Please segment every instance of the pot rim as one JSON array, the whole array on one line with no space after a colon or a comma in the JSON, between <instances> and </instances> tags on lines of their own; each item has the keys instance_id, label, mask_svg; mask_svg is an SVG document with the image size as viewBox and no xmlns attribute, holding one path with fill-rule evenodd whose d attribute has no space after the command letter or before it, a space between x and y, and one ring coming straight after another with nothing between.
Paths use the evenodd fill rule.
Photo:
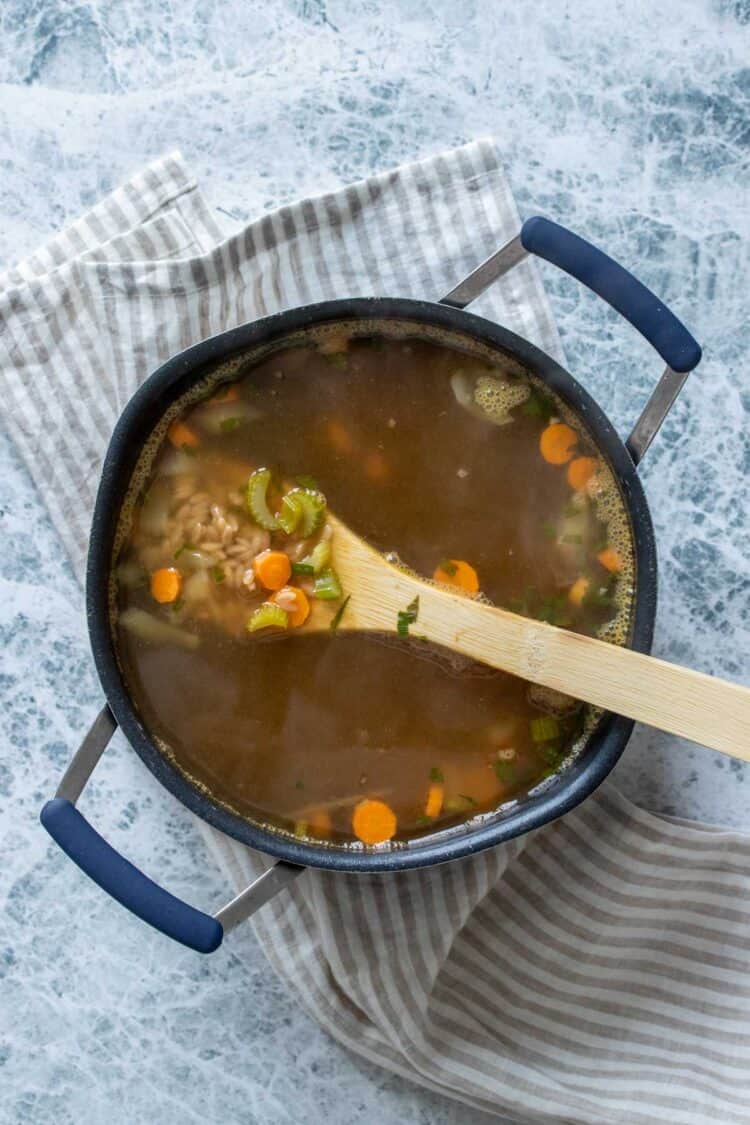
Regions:
<instances>
[{"instance_id":1,"label":"pot rim","mask_svg":"<svg viewBox=\"0 0 750 1125\"><path fill-rule=\"evenodd\" d=\"M633 460L606 415L589 393L558 363L534 345L509 330L475 314L438 303L407 298L359 297L321 302L280 312L212 336L167 360L147 378L125 406L115 426L103 464L92 522L86 576L86 609L92 651L102 687L117 722L147 768L183 804L208 823L232 837L275 858L300 865L357 872L387 871L427 866L466 856L533 830L570 811L598 787L619 760L634 725L631 720L610 714L603 715L577 759L550 781L543 791L521 799L517 805L477 824L460 825L395 848L362 850L306 843L257 824L226 808L198 788L159 750L140 719L117 662L110 625L107 592L114 532L123 496L144 441L168 405L223 359L301 330L329 322L355 319L404 321L461 332L516 359L548 385L582 417L615 474L631 522L635 552L635 603L629 646L644 653L650 651L656 608L657 581L655 540L647 500Z\"/></svg>"}]
</instances>

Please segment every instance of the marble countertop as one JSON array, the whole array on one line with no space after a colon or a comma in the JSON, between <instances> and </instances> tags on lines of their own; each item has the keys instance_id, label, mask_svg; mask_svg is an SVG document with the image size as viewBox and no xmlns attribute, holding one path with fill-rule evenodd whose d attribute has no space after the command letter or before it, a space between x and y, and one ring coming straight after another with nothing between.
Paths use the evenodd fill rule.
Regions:
<instances>
[{"instance_id":1,"label":"marble countertop","mask_svg":"<svg viewBox=\"0 0 750 1125\"><path fill-rule=\"evenodd\" d=\"M595 240L667 299L703 343L705 356L642 465L660 552L660 599L655 652L747 683L750 648L750 336L750 210L747 205L750 101L750 6L747 0L542 1L531 8L504 0L265 0L186 0L177 7L162 0L7 0L0 12L0 265L10 264L151 158L178 146L227 220L241 221L273 205L490 132L505 149L508 174L523 214L543 211ZM0 855L0 1122L238 1122L272 1125L298 1121L478 1124L488 1119L362 1062L326 1038L275 981L248 926L212 958L200 959L146 930L75 872L38 827L38 814L101 700L88 649L80 590L7 434L0 439L0 660ZM122 742L107 752L84 799L103 833L173 891L206 908L216 908L229 893L186 812L165 794ZM649 808L750 829L750 772L738 763L639 728L615 774L623 791ZM571 367L626 434L659 371L659 362L631 330L568 279L543 270Z\"/></svg>"}]
</instances>

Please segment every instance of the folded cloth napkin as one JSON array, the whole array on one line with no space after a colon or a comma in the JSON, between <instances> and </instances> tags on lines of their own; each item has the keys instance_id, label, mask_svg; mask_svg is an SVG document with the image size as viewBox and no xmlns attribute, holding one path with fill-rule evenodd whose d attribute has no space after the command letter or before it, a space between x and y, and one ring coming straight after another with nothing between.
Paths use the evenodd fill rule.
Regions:
<instances>
[{"instance_id":1,"label":"folded cloth napkin","mask_svg":"<svg viewBox=\"0 0 750 1125\"><path fill-rule=\"evenodd\" d=\"M272 965L313 1018L353 1050L409 1078L484 1110L536 1122L722 1123L750 1121L750 839L738 833L653 816L632 806L607 784L577 810L534 834L444 867L382 876L309 871L262 910L253 923ZM213 333L284 307L333 296L384 294L436 298L518 230L518 217L492 142L481 142L270 213L226 239L178 154L153 164L0 280L0 409L80 576L99 467L117 414L141 381L169 355ZM559 357L561 347L532 262L525 262L482 299L481 310ZM262 870L269 861L201 824L213 851L239 891Z\"/></svg>"}]
</instances>

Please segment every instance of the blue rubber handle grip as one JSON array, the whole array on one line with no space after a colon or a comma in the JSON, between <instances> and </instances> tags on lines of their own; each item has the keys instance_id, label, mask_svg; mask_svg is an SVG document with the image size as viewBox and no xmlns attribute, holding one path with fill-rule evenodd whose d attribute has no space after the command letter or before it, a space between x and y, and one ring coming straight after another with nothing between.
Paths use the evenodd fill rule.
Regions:
<instances>
[{"instance_id":1,"label":"blue rubber handle grip","mask_svg":"<svg viewBox=\"0 0 750 1125\"><path fill-rule=\"evenodd\" d=\"M701 358L701 348L684 326L658 298L631 274L599 249L567 229L543 217L533 217L524 222L520 235L520 241L526 250L550 262L580 281L614 308L640 332L675 372L687 373L697 366Z\"/></svg>"},{"instance_id":2,"label":"blue rubber handle grip","mask_svg":"<svg viewBox=\"0 0 750 1125\"><path fill-rule=\"evenodd\" d=\"M40 815L41 823L64 852L99 886L137 916L164 934L200 953L211 953L219 947L223 938L223 928L219 922L162 889L108 844L69 800L56 798L45 803Z\"/></svg>"}]
</instances>

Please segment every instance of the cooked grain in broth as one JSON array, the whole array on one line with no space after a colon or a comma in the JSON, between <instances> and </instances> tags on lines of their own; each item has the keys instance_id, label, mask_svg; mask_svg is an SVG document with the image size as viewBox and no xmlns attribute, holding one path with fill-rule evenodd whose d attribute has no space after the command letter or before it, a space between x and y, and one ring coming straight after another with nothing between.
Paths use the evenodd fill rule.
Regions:
<instances>
[{"instance_id":1,"label":"cooked grain in broth","mask_svg":"<svg viewBox=\"0 0 750 1125\"><path fill-rule=\"evenodd\" d=\"M116 572L117 642L124 675L142 717L180 769L234 811L286 831L333 843L384 844L455 824L520 795L560 767L583 728L587 714L572 701L436 649L419 639L419 621L403 620L404 638L304 632L308 607L320 596L347 614L335 572L335 542L325 518L329 508L378 549L392 553L418 573L481 594L494 603L575 630L624 639L629 629L633 571L629 528L614 480L578 421L509 360L476 356L415 337L352 336L341 330L273 352L172 420L130 517L125 511Z\"/></svg>"}]
</instances>

